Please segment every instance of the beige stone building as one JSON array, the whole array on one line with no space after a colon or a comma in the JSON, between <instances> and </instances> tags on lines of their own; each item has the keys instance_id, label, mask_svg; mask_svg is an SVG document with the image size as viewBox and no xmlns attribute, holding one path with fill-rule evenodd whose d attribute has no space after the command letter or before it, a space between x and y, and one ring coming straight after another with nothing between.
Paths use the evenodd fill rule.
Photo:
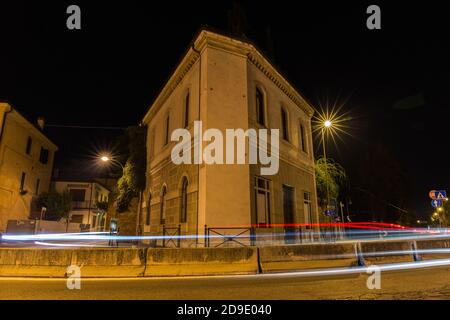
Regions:
<instances>
[{"instance_id":1,"label":"beige stone building","mask_svg":"<svg viewBox=\"0 0 450 320\"><path fill-rule=\"evenodd\" d=\"M163 235L163 228L176 228L180 225L182 235L193 235L192 239L182 241L182 246L205 245L203 234L217 235L216 244L220 244L221 236L216 233L232 235L244 232L246 227L255 227L254 232L260 236L257 241L286 241L285 231L302 231L294 237L298 240L311 239L313 227L285 228L284 224L318 223L311 126L312 108L295 89L251 43L204 30L198 34L174 72L150 107L142 122L148 126L147 188L143 195L140 221L145 235ZM203 131L209 128L217 128L225 134L225 129L280 129L279 156L279 170L276 175L261 176L259 164L174 164L171 160L171 150L178 142L171 142L171 133L178 128L187 128L193 137L193 121L202 121ZM238 240L243 242L249 239Z\"/></svg>"},{"instance_id":2,"label":"beige stone building","mask_svg":"<svg viewBox=\"0 0 450 320\"><path fill-rule=\"evenodd\" d=\"M104 230L106 218L106 211L98 208L97 203L108 203L110 191L98 181L88 180L71 179L67 180L56 180L52 182L53 186L56 191L61 193L66 190L71 194L72 202L72 209L69 213L71 223L77 223L85 225L92 231L99 231Z\"/></svg>"},{"instance_id":3,"label":"beige stone building","mask_svg":"<svg viewBox=\"0 0 450 320\"><path fill-rule=\"evenodd\" d=\"M44 122L41 118L36 125L30 122L8 103L0 102L0 232L4 232L6 228L8 219L17 220L29 218L32 208L32 200L40 193L48 190L50 183L52 171L54 155L57 150L57 146L44 135L43 130Z\"/></svg>"}]
</instances>

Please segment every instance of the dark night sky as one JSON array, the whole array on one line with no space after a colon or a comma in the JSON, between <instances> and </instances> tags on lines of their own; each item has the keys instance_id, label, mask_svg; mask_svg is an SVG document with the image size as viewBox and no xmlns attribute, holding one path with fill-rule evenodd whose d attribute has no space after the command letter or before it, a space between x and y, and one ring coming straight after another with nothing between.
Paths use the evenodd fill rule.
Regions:
<instances>
[{"instance_id":1,"label":"dark night sky","mask_svg":"<svg viewBox=\"0 0 450 320\"><path fill-rule=\"evenodd\" d=\"M449 107L450 3L442 1L427 2L395 1L396 5L378 2L382 11L382 30L370 31L365 26L367 6L373 2L350 3L346 1L315 2L307 5L302 1L242 1L249 24L247 36L263 49L267 50L266 28L270 27L274 44L274 61L295 86L316 106L327 101L346 101L343 111L347 111L353 137L345 137L331 153L349 172L358 156L358 146L380 141L393 151L411 178L413 207L428 214L427 190L447 187L450 180L450 154L447 150ZM223 30L227 29L227 12L232 6L232 1L164 1L156 6L153 1L100 2L60 1L54 4L26 3L21 1L1 2L0 11L0 99L9 101L31 119L43 114L49 124L70 125L125 126L136 123L140 119L201 25L207 25ZM58 164L69 158L79 158L100 148L109 148L117 131L48 128L47 133L60 147ZM82 31L66 30L66 6L77 3L82 9ZM426 101L422 106L401 110L392 107L400 99L421 93Z\"/></svg>"}]
</instances>

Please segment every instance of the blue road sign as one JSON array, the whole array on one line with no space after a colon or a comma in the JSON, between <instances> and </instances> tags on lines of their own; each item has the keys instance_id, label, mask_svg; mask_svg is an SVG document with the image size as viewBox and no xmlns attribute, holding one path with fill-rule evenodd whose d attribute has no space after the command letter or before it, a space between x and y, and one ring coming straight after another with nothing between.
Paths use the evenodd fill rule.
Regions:
<instances>
[{"instance_id":1,"label":"blue road sign","mask_svg":"<svg viewBox=\"0 0 450 320\"><path fill-rule=\"evenodd\" d=\"M447 198L446 191L444 190L438 190L440 191L436 191L436 199L445 199Z\"/></svg>"},{"instance_id":2,"label":"blue road sign","mask_svg":"<svg viewBox=\"0 0 450 320\"><path fill-rule=\"evenodd\" d=\"M435 200L436 199L447 199L446 190L431 190L429 194L431 199Z\"/></svg>"},{"instance_id":3,"label":"blue road sign","mask_svg":"<svg viewBox=\"0 0 450 320\"><path fill-rule=\"evenodd\" d=\"M433 200L432 199L431 204L433 208L437 208L441 206L442 205L442 201L440 200L435 199L437 200Z\"/></svg>"}]
</instances>

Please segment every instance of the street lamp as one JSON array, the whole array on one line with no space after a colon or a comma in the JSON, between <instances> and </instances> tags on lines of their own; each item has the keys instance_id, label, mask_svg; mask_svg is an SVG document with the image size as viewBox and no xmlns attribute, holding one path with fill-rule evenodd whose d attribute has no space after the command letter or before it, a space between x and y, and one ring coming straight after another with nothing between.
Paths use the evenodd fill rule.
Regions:
<instances>
[{"instance_id":1,"label":"street lamp","mask_svg":"<svg viewBox=\"0 0 450 320\"><path fill-rule=\"evenodd\" d=\"M321 134L323 150L323 154L325 166L326 182L326 206L325 211L329 210L330 201L329 188L329 177L327 160L326 145L325 136L332 127L332 121L327 119L323 121L321 130ZM331 217L330 215L330 223L332 222ZM330 227L330 232L331 230L331 225ZM335 231L336 233L336 229L335 227Z\"/></svg>"},{"instance_id":2,"label":"street lamp","mask_svg":"<svg viewBox=\"0 0 450 320\"><path fill-rule=\"evenodd\" d=\"M125 171L123 164L118 161L112 157L108 155L104 154L105 155L100 155L99 158L102 162L107 163L107 162L111 163L116 166L121 168L122 170L122 176L124 173L124 169Z\"/></svg>"}]
</instances>

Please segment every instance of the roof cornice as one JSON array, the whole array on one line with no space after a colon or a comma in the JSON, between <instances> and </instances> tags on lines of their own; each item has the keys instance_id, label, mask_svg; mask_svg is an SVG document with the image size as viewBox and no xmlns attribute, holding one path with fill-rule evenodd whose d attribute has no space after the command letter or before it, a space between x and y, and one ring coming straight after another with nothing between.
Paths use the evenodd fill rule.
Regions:
<instances>
[{"instance_id":1,"label":"roof cornice","mask_svg":"<svg viewBox=\"0 0 450 320\"><path fill-rule=\"evenodd\" d=\"M182 60L150 107L143 120L144 123L156 114L159 109L175 89L199 58L201 53L208 47L217 48L238 55L246 56L250 62L262 72L293 102L311 118L314 113L314 109L290 83L276 69L253 44L245 40L240 40L214 32L202 30L195 39Z\"/></svg>"}]
</instances>

